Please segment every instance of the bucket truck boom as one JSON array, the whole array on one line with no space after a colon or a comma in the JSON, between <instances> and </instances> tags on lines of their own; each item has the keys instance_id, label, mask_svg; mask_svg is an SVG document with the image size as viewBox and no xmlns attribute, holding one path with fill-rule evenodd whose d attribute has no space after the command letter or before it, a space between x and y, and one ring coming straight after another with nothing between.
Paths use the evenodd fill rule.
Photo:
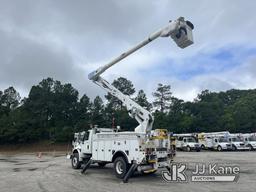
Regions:
<instances>
[{"instance_id":1,"label":"bucket truck boom","mask_svg":"<svg viewBox=\"0 0 256 192\"><path fill-rule=\"evenodd\" d=\"M111 61L105 65L100 67L96 70L92 72L88 75L88 78L112 95L118 98L126 107L131 117L136 119L139 124L135 129L135 132L143 132L148 134L151 131L154 120L154 118L152 114L134 101L128 96L124 94L117 89L107 81L100 76L103 73L109 68L125 58L136 51L159 37L170 37L174 40L178 47L183 48L193 44L193 40L192 31L194 27L192 23L188 21L185 21L183 17L181 17L176 20L171 22L165 27L155 32L150 35L144 40L138 44Z\"/></svg>"}]
</instances>

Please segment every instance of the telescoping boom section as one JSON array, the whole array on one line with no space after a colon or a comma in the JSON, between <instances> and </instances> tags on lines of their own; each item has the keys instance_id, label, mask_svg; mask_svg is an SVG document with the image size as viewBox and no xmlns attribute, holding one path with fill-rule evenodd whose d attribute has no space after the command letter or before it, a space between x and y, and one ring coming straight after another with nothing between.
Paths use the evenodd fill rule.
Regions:
<instances>
[{"instance_id":1,"label":"telescoping boom section","mask_svg":"<svg viewBox=\"0 0 256 192\"><path fill-rule=\"evenodd\" d=\"M107 81L100 76L106 71L106 70L133 53L146 45L159 37L171 37L179 48L184 48L192 44L193 44L193 40L192 31L194 27L191 22L187 21L182 17L181 17L176 20L172 21L171 20L167 26L151 34L144 40L138 44L114 59L108 63L100 67L96 70L92 72L88 75L88 78L105 90L112 95L118 98L124 105L127 109L131 117L136 119L139 124L135 129L135 132L149 134L152 128L153 123L154 119L153 115L147 110L138 104L134 101L127 95L126 95L121 92Z\"/></svg>"}]
</instances>

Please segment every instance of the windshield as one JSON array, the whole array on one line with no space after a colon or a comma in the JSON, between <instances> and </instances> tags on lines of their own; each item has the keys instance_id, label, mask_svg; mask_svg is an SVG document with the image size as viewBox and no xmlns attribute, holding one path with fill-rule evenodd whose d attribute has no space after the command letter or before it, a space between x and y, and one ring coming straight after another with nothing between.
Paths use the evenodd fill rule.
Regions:
<instances>
[{"instance_id":1,"label":"windshield","mask_svg":"<svg viewBox=\"0 0 256 192\"><path fill-rule=\"evenodd\" d=\"M196 142L195 138L191 137L189 138L187 138L187 142Z\"/></svg>"},{"instance_id":2,"label":"windshield","mask_svg":"<svg viewBox=\"0 0 256 192\"><path fill-rule=\"evenodd\" d=\"M228 142L227 138L220 138L219 141L221 143Z\"/></svg>"},{"instance_id":3,"label":"windshield","mask_svg":"<svg viewBox=\"0 0 256 192\"><path fill-rule=\"evenodd\" d=\"M248 140L251 141L256 141L256 137L249 137Z\"/></svg>"},{"instance_id":4,"label":"windshield","mask_svg":"<svg viewBox=\"0 0 256 192\"><path fill-rule=\"evenodd\" d=\"M89 132L78 132L80 133L76 133L74 137L74 141L77 142L88 140L89 134Z\"/></svg>"}]
</instances>

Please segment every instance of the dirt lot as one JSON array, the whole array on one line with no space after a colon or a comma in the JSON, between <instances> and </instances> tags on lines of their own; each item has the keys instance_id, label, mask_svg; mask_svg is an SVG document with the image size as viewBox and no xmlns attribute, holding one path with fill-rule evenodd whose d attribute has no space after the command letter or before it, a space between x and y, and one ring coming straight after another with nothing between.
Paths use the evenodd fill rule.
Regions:
<instances>
[{"instance_id":1,"label":"dirt lot","mask_svg":"<svg viewBox=\"0 0 256 192\"><path fill-rule=\"evenodd\" d=\"M29 192L40 191L44 192L53 191L69 192L72 191L91 191L95 192L104 191L141 191L173 191L171 192L180 191L203 191L205 192L212 191L255 191L256 187L256 151L253 152L178 152L176 161L188 163L190 168L196 162L203 162L207 163L211 162L223 164L231 164L240 166L240 175L239 180L235 183L231 182L211 183L206 182L196 183L192 182L184 183L166 183L161 176L161 172L152 175L144 176L138 174L131 178L127 184L124 184L114 176L111 165L104 168L100 168L96 166L92 166L84 175L80 175L80 170L73 170L70 165L70 161L62 154L43 154L41 158L39 158L34 154L0 154L0 191L23 192L31 191Z\"/></svg>"}]
</instances>

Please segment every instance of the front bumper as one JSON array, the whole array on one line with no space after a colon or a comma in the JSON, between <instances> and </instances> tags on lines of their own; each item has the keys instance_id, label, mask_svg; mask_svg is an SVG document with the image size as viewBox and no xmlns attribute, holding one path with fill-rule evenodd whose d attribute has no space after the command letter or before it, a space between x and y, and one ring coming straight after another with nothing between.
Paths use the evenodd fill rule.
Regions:
<instances>
[{"instance_id":1,"label":"front bumper","mask_svg":"<svg viewBox=\"0 0 256 192\"><path fill-rule=\"evenodd\" d=\"M198 145L191 147L192 150L199 151L201 150L201 147Z\"/></svg>"},{"instance_id":2,"label":"front bumper","mask_svg":"<svg viewBox=\"0 0 256 192\"><path fill-rule=\"evenodd\" d=\"M237 150L249 150L250 148L246 146L236 146Z\"/></svg>"}]
</instances>

